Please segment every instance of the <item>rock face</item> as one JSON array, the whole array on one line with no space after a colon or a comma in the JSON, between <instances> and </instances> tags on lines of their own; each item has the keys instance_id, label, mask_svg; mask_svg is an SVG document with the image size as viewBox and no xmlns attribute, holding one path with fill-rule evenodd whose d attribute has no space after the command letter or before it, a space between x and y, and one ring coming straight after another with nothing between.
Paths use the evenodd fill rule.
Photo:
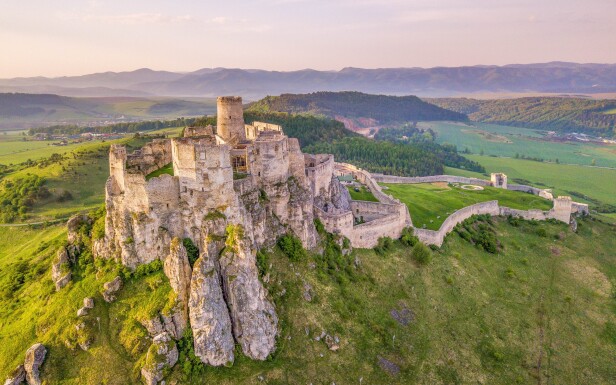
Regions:
<instances>
[{"instance_id":1,"label":"rock face","mask_svg":"<svg viewBox=\"0 0 616 385\"><path fill-rule=\"evenodd\" d=\"M109 303L114 301L116 298L115 294L120 290L122 286L122 280L118 275L114 280L104 283L103 288L104 289L102 294L105 301Z\"/></svg>"},{"instance_id":2,"label":"rock face","mask_svg":"<svg viewBox=\"0 0 616 385\"><path fill-rule=\"evenodd\" d=\"M155 385L164 379L164 373L165 369L172 368L176 363L178 359L178 352L176 344L171 337L166 333L162 333L154 337L153 342L146 355L146 360L144 366L141 370L141 373L147 385Z\"/></svg>"},{"instance_id":3,"label":"rock face","mask_svg":"<svg viewBox=\"0 0 616 385\"><path fill-rule=\"evenodd\" d=\"M216 266L216 257L209 257L205 252L195 263L192 275L189 305L191 326L193 331L195 355L203 362L210 365L217 366L228 364L234 362L234 342L230 317L224 298L219 273Z\"/></svg>"},{"instance_id":4,"label":"rock face","mask_svg":"<svg viewBox=\"0 0 616 385\"><path fill-rule=\"evenodd\" d=\"M26 379L26 374L25 370L24 365L19 365L9 376L6 380L5 379L4 385L18 385L23 383Z\"/></svg>"},{"instance_id":5,"label":"rock face","mask_svg":"<svg viewBox=\"0 0 616 385\"><path fill-rule=\"evenodd\" d=\"M232 133L219 128L216 135L212 129L186 129L183 138L155 140L132 154L127 154L125 146L112 145L109 156L110 176L105 187L106 199L105 236L93 243L93 255L98 258L113 258L130 269L157 260L164 261L164 270L177 297L171 312L142 322L151 335L165 334L176 339L181 338L189 318L193 334L195 354L205 363L212 365L228 365L234 361L234 343L240 344L245 355L254 359L264 360L274 351L278 328L278 318L258 275L255 255L259 248L273 245L280 236L290 233L299 238L306 249L316 247L318 237L314 223L314 207L316 195L322 195L322 204L341 210L350 210L350 195L333 175L334 160L332 155L306 155L302 153L297 139L288 138L279 126L257 122L244 126L240 98L233 98L234 107L231 112L218 115L234 122ZM188 238L200 248L200 256L191 268L182 240ZM105 284L105 301L112 301L120 281ZM172 165L173 175L164 174L153 178L149 174L168 164ZM156 371L145 371L150 381L157 381ZM225 99L221 98L218 106L224 110Z\"/></svg>"},{"instance_id":6,"label":"rock face","mask_svg":"<svg viewBox=\"0 0 616 385\"><path fill-rule=\"evenodd\" d=\"M183 245L181 240L177 237L172 240L170 247L170 253L164 261L164 271L170 282L170 284L177 296L176 305L172 311L172 314L162 316L165 323L172 336L177 339L181 337L186 327L188 319L188 305L190 293L190 287L192 271L189 262L186 249Z\"/></svg>"},{"instance_id":7,"label":"rock face","mask_svg":"<svg viewBox=\"0 0 616 385\"><path fill-rule=\"evenodd\" d=\"M26 373L26 379L29 385L41 385L41 382L39 369L44 361L47 351L47 350L42 344L38 343L28 349L25 356L24 368Z\"/></svg>"},{"instance_id":8,"label":"rock face","mask_svg":"<svg viewBox=\"0 0 616 385\"><path fill-rule=\"evenodd\" d=\"M270 353L274 351L278 320L272 304L267 298L265 290L258 278L255 258L243 239L237 233L228 235L231 239L227 240L227 246L220 259L220 266L223 283L232 320L234 336L241 345L244 354L254 359L265 360Z\"/></svg>"},{"instance_id":9,"label":"rock face","mask_svg":"<svg viewBox=\"0 0 616 385\"><path fill-rule=\"evenodd\" d=\"M55 283L56 291L60 290L64 287L70 282L72 275L70 268L69 256L65 247L61 247L57 252L56 256L52 265L52 279Z\"/></svg>"}]
</instances>

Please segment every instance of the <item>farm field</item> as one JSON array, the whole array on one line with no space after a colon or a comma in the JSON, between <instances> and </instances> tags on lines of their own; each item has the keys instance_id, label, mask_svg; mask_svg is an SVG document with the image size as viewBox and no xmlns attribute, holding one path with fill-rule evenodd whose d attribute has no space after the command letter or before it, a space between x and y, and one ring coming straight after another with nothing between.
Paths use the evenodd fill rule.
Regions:
<instances>
[{"instance_id":1,"label":"farm field","mask_svg":"<svg viewBox=\"0 0 616 385\"><path fill-rule=\"evenodd\" d=\"M548 381L561 384L609 384L616 375L613 358L616 353L616 318L612 293L616 270L613 252L616 247L614 227L582 219L578 233L571 233L564 224L522 222L516 227L496 218L494 227L502 251L491 255L452 233L427 265L419 265L412 259L410 249L397 242L386 253L377 254L372 250L358 249L344 259L350 267L336 271L328 268L328 262L319 254L310 253L302 260L292 262L276 248L264 254L271 279L265 286L275 301L281 327L276 353L265 362L251 361L240 354L232 367L211 368L191 363L176 366L169 374L167 383L196 384L256 384L304 384L378 384L468 384L480 378L487 384L527 384ZM137 363L147 349L146 331L138 324L129 322L126 316L144 306L153 306L168 289L167 279L160 270L143 276L127 278L116 302L107 305L100 293L103 284L119 272L113 264L82 259L76 268L73 282L57 293L50 279L50 267L57 248L66 238L64 225L39 229L0 229L0 376L6 376L22 359L23 352L36 341L50 349L41 375L52 385L141 384ZM76 313L85 296L92 296L96 304L91 316L99 320L93 344L87 352L65 346L78 320ZM332 353L318 337L323 330L340 338L340 349ZM313 288L313 300L306 303L299 288L307 281ZM362 262L359 268L352 267L354 259Z\"/></svg>"},{"instance_id":2,"label":"farm field","mask_svg":"<svg viewBox=\"0 0 616 385\"><path fill-rule=\"evenodd\" d=\"M0 134L0 164L8 165L11 164L18 164L30 160L34 161L51 156L54 153L62 154L73 151L83 145L83 143L71 144L64 146L54 146L52 141L31 141L33 140L24 141L25 136L20 133L11 133L9 134Z\"/></svg>"},{"instance_id":3,"label":"farm field","mask_svg":"<svg viewBox=\"0 0 616 385\"><path fill-rule=\"evenodd\" d=\"M552 202L537 196L530 194L485 186L483 190L467 190L455 185L449 185L443 182L436 183L408 184L381 184L388 188L384 192L391 195L407 205L413 222L414 226L427 228L433 230L438 230L447 217L455 211L462 208L476 203L497 200L501 205L516 209L534 209L549 210L552 206Z\"/></svg>"},{"instance_id":4,"label":"farm field","mask_svg":"<svg viewBox=\"0 0 616 385\"><path fill-rule=\"evenodd\" d=\"M527 181L533 186L541 188L551 188L555 195L569 195L574 191L608 204L616 204L616 169L612 169L538 162L528 160L472 155L464 155L470 159L476 161L485 167L488 174L492 172L502 172L508 175L510 184ZM473 175L487 179L483 174L471 173L467 171L448 168L447 171L455 175L468 176ZM584 201L580 198L575 197L574 199Z\"/></svg>"},{"instance_id":5,"label":"farm field","mask_svg":"<svg viewBox=\"0 0 616 385\"><path fill-rule=\"evenodd\" d=\"M616 167L616 145L607 145L586 143L560 142L550 142L539 139L544 135L539 131L525 128L479 123L468 125L462 123L446 122L420 122L417 127L433 129L437 134L436 142L456 145L460 152L467 150L474 154L481 154L508 157L525 156L531 158L540 158L554 162L569 164L592 165L594 160L596 166L609 167Z\"/></svg>"}]
</instances>

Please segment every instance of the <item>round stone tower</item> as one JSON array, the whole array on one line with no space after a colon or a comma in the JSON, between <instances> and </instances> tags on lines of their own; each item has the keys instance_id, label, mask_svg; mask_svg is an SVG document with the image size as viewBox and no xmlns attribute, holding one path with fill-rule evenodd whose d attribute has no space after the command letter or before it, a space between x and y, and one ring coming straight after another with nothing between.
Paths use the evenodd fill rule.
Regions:
<instances>
[{"instance_id":1,"label":"round stone tower","mask_svg":"<svg viewBox=\"0 0 616 385\"><path fill-rule=\"evenodd\" d=\"M245 126L243 116L242 98L238 96L221 96L217 98L217 134L226 141L236 136L240 140L246 139L245 130Z\"/></svg>"}]
</instances>

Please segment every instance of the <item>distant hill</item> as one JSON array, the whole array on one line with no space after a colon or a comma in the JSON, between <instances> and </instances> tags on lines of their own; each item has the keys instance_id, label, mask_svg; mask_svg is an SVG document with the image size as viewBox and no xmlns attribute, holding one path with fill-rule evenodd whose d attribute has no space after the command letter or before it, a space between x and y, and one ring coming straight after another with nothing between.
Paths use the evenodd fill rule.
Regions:
<instances>
[{"instance_id":1,"label":"distant hill","mask_svg":"<svg viewBox=\"0 0 616 385\"><path fill-rule=\"evenodd\" d=\"M423 99L440 107L466 114L473 121L483 122L565 132L583 132L610 137L616 137L616 100L596 100L576 98L554 97L530 97L525 98L490 100L481 100L460 98Z\"/></svg>"},{"instance_id":2,"label":"distant hill","mask_svg":"<svg viewBox=\"0 0 616 385\"><path fill-rule=\"evenodd\" d=\"M362 118L371 120L378 124L387 124L414 121L468 121L466 115L439 107L433 104L427 103L415 96L401 96L371 95L358 92L318 92L309 94L285 94L278 96L269 96L250 105L248 111L268 112L309 113L335 118L357 119Z\"/></svg>"},{"instance_id":3,"label":"distant hill","mask_svg":"<svg viewBox=\"0 0 616 385\"><path fill-rule=\"evenodd\" d=\"M108 97L102 98L77 98L46 94L0 93L0 129L27 128L34 126L45 126L59 124L100 125L121 122L154 119L173 119L181 117L201 116L215 112L215 100L211 99L185 100L181 99L163 98Z\"/></svg>"},{"instance_id":4,"label":"distant hill","mask_svg":"<svg viewBox=\"0 0 616 385\"><path fill-rule=\"evenodd\" d=\"M180 96L214 96L228 94L242 95L246 99L256 100L268 95L287 93L307 93L319 91L357 91L374 94L407 95L411 94L427 97L444 97L483 92L496 93L584 93L588 94L616 92L616 64L585 64L553 62L547 63L497 66L483 65L458 67L410 68L381 68L377 69L345 68L339 71L320 71L309 69L285 72L254 69L206 68L187 73L179 73L146 69L123 72L109 72L78 76L51 78L40 77L7 79L0 79L0 92L56 93L64 95L92 96L143 95Z\"/></svg>"}]
</instances>

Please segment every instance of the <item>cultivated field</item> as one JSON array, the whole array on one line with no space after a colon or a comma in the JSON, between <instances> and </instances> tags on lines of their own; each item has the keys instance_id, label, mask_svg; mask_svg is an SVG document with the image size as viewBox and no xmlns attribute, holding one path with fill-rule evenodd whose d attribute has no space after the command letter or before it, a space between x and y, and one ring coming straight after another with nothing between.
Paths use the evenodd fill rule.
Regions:
<instances>
[{"instance_id":1,"label":"cultivated field","mask_svg":"<svg viewBox=\"0 0 616 385\"><path fill-rule=\"evenodd\" d=\"M482 190L472 190L464 189L459 186L449 185L443 182L437 183L407 184L381 184L387 188L386 193L392 195L408 206L412 221L415 227L424 227L433 230L438 230L446 218L455 211L462 208L476 203L494 200L498 200L500 205L522 210L534 209L549 210L552 206L552 202L531 194L490 187L486 187Z\"/></svg>"},{"instance_id":2,"label":"cultivated field","mask_svg":"<svg viewBox=\"0 0 616 385\"><path fill-rule=\"evenodd\" d=\"M469 151L474 154L481 154L508 157L518 157L540 158L553 162L584 165L592 165L594 160L595 166L616 167L616 145L608 145L572 142L554 142L542 140L543 132L525 128L478 123L471 125L466 125L462 123L444 122L422 122L417 125L423 128L430 128L437 133L437 142L442 143L447 143L456 145L459 151Z\"/></svg>"}]
</instances>

